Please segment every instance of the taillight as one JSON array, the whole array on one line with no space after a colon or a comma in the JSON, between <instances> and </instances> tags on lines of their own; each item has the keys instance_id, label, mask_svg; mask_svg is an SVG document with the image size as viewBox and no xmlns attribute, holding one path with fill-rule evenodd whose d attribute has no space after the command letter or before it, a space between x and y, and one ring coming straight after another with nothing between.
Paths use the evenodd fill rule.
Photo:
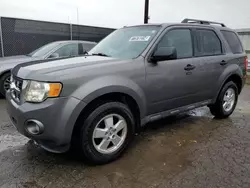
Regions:
<instances>
[{"instance_id":1,"label":"taillight","mask_svg":"<svg viewBox=\"0 0 250 188\"><path fill-rule=\"evenodd\" d=\"M245 57L244 61L245 65L246 73L248 70L248 57Z\"/></svg>"}]
</instances>

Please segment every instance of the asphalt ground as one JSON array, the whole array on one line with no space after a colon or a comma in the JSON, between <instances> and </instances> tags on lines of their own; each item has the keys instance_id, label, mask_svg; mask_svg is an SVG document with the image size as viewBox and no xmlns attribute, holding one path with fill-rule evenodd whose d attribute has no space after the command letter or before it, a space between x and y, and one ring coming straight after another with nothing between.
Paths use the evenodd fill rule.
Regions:
<instances>
[{"instance_id":1,"label":"asphalt ground","mask_svg":"<svg viewBox=\"0 0 250 188\"><path fill-rule=\"evenodd\" d=\"M89 166L79 159L77 153L61 154L52 154L45 151L34 143L18 133L9 121L6 111L6 103L4 99L0 100L0 187L7 188L18 187L31 188L61 188L66 187L73 188L77 187L96 188L143 188L147 187L154 188L250 188L250 86L246 86L240 96L236 110L230 118L222 120L215 120L206 107L201 108L173 117L147 125L135 139L132 145L120 159L110 164L99 166Z\"/></svg>"}]
</instances>

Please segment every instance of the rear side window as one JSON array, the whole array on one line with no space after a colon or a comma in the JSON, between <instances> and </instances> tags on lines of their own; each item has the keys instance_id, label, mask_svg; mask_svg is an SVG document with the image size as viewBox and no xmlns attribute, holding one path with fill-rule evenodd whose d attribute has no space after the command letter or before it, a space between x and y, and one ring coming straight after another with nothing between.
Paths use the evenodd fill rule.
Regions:
<instances>
[{"instance_id":1,"label":"rear side window","mask_svg":"<svg viewBox=\"0 0 250 188\"><path fill-rule=\"evenodd\" d=\"M241 53L243 52L243 48L241 44L240 40L237 35L233 32L229 31L221 31L223 35L228 43L231 49L232 53L236 54Z\"/></svg>"},{"instance_id":2,"label":"rear side window","mask_svg":"<svg viewBox=\"0 0 250 188\"><path fill-rule=\"evenodd\" d=\"M195 55L198 56L209 56L218 55L222 54L222 47L220 39L218 37L214 31L210 30L201 29L197 29L195 32L196 45L195 48Z\"/></svg>"},{"instance_id":3,"label":"rear side window","mask_svg":"<svg viewBox=\"0 0 250 188\"><path fill-rule=\"evenodd\" d=\"M158 49L160 47L175 47L177 52L177 57L178 59L183 58L188 58L193 56L193 52L192 43L191 33L189 29L174 29L170 31L161 39L161 40L158 45Z\"/></svg>"}]
</instances>

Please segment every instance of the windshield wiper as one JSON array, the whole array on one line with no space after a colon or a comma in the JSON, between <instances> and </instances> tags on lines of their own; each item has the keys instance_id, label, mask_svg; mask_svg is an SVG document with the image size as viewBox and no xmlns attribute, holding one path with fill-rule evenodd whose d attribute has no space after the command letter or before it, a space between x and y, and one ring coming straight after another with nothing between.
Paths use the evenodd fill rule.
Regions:
<instances>
[{"instance_id":1,"label":"windshield wiper","mask_svg":"<svg viewBox=\"0 0 250 188\"><path fill-rule=\"evenodd\" d=\"M106 57L110 57L112 56L102 53L94 53L90 55L102 56Z\"/></svg>"}]
</instances>

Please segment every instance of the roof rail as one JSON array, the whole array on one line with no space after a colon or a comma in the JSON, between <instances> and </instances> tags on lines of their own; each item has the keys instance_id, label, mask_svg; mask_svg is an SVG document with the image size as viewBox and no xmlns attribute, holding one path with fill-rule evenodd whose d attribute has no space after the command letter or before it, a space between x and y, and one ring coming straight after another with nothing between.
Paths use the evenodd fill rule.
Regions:
<instances>
[{"instance_id":1,"label":"roof rail","mask_svg":"<svg viewBox=\"0 0 250 188\"><path fill-rule=\"evenodd\" d=\"M223 26L221 27L225 27L227 26L223 23L216 22L210 21L201 20L193 19L185 18L187 19L185 19L180 23L192 23L203 24L207 25L216 24Z\"/></svg>"}]
</instances>

